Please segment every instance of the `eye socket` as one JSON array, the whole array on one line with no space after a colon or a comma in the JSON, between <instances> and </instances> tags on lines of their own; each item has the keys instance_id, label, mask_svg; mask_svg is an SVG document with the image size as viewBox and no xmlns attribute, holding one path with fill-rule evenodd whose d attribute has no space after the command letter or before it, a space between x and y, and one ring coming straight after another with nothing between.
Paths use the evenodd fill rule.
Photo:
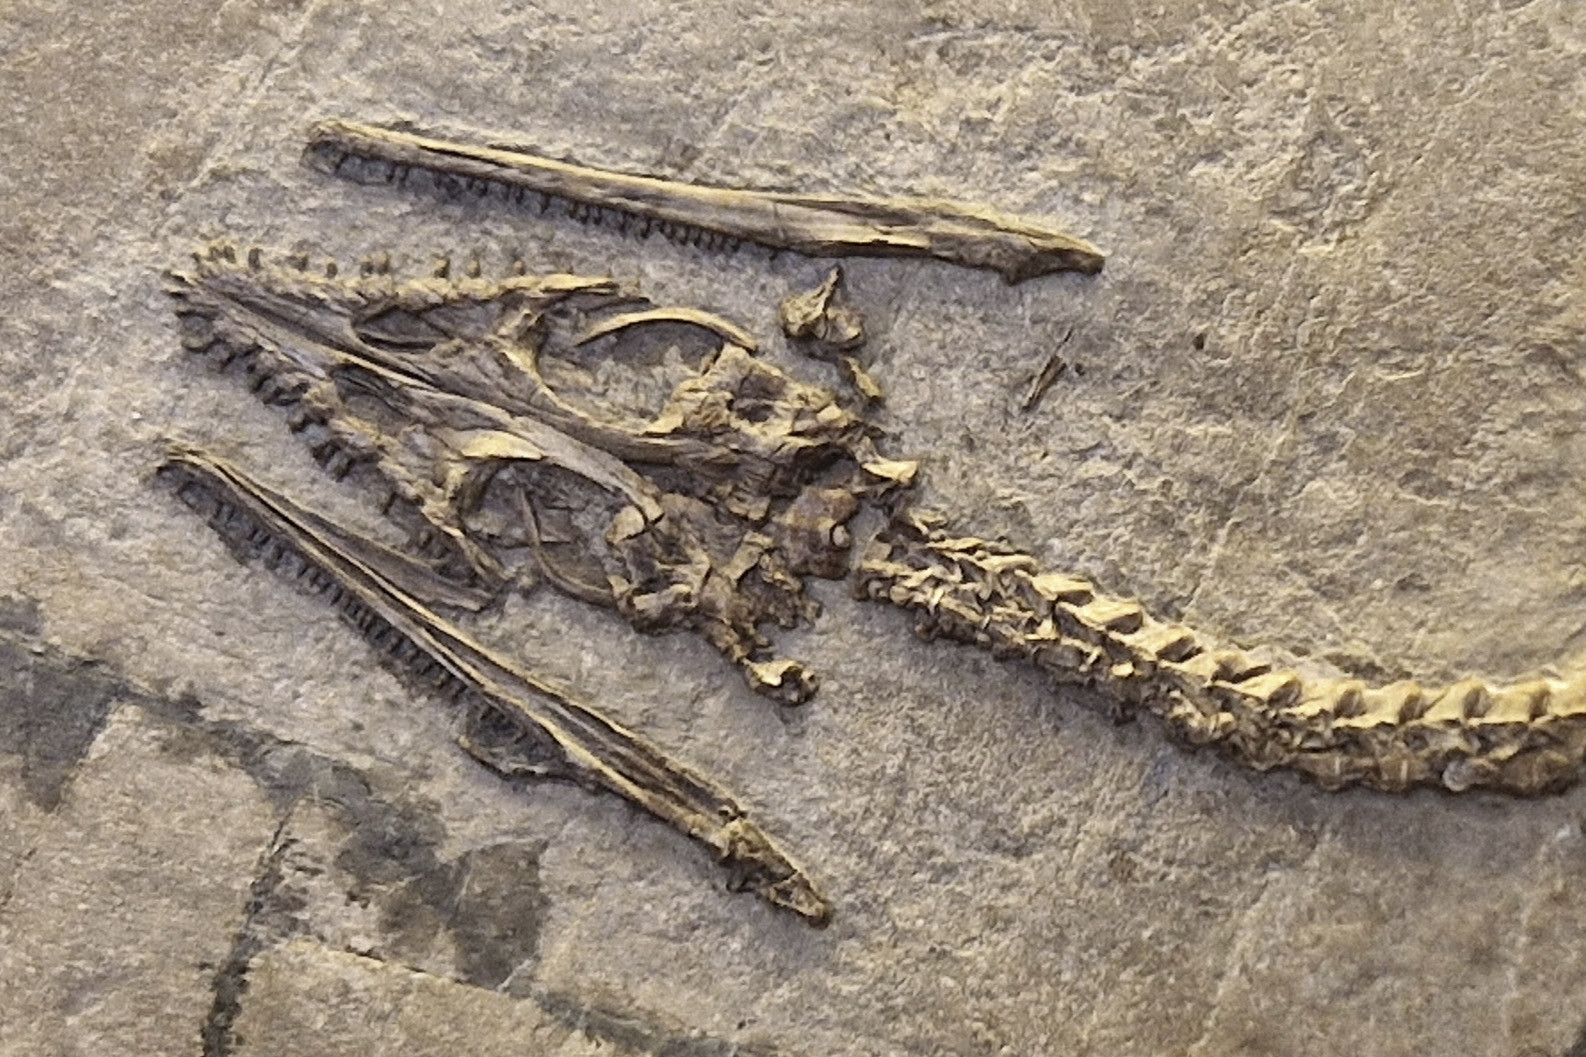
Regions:
<instances>
[{"instance_id":1,"label":"eye socket","mask_svg":"<svg viewBox=\"0 0 1586 1057\"><path fill-rule=\"evenodd\" d=\"M733 412L746 421L757 424L767 421L777 410L777 402L785 396L786 388L781 379L757 371L740 379L731 400Z\"/></svg>"},{"instance_id":2,"label":"eye socket","mask_svg":"<svg viewBox=\"0 0 1586 1057\"><path fill-rule=\"evenodd\" d=\"M775 409L774 405L768 401L760 400L746 401L740 400L734 402L734 412L744 420L754 424L763 423L771 417Z\"/></svg>"}]
</instances>

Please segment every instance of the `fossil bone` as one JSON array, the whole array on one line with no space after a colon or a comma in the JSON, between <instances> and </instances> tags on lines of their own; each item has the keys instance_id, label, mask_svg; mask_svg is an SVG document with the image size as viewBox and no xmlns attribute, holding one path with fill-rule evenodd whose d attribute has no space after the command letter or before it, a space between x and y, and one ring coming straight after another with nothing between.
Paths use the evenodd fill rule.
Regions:
<instances>
[{"instance_id":1,"label":"fossil bone","mask_svg":"<svg viewBox=\"0 0 1586 1057\"><path fill-rule=\"evenodd\" d=\"M186 346L240 367L266 401L289 407L291 423L328 467L340 473L366 466L419 517L432 549L450 554L456 575L486 591L529 582L534 573L578 597L609 602L640 630L693 627L738 667L755 690L788 704L803 702L817 687L813 672L771 656L761 624L797 625L816 612L800 575L843 575L850 538L829 530L819 543L787 522L815 504L850 517L858 504L830 501L833 488L862 499L903 482L874 455L868 424L836 405L832 394L796 381L729 342L698 373L679 384L652 420L630 421L585 409L551 387L540 370L544 347L579 317L636 300L610 280L563 275L401 280L379 268L355 278L306 273L218 243L199 255L195 270L174 277ZM542 518L560 501L570 520L597 511L581 535L586 569L581 573L553 558ZM533 562L511 568L513 549L527 549ZM839 562L812 554L818 548L843 557Z\"/></svg>"},{"instance_id":2,"label":"fossil bone","mask_svg":"<svg viewBox=\"0 0 1586 1057\"><path fill-rule=\"evenodd\" d=\"M779 317L785 333L792 339L809 341L826 353L847 352L864 344L865 336L862 317L841 297L842 270L834 267L820 285L809 291L791 295L783 300L779 307Z\"/></svg>"},{"instance_id":3,"label":"fossil bone","mask_svg":"<svg viewBox=\"0 0 1586 1057\"><path fill-rule=\"evenodd\" d=\"M460 743L481 762L506 775L562 779L614 793L709 848L729 871L734 890L748 890L820 927L829 922L830 905L811 881L744 813L737 803L713 781L669 759L656 747L560 689L495 654L429 608L400 584L438 578L435 570L345 530L257 482L220 459L193 449L176 449L162 468L184 501L201 512L243 555L255 554L276 567L287 565L311 586L332 596L344 617L379 649L447 697L462 699L474 712L472 728ZM442 579L435 587L442 592L452 590Z\"/></svg>"},{"instance_id":4,"label":"fossil bone","mask_svg":"<svg viewBox=\"0 0 1586 1057\"><path fill-rule=\"evenodd\" d=\"M1020 411L1031 412L1038 406L1045 395L1068 368L1067 362L1056 352L1049 354L1043 366L1032 379L1020 406Z\"/></svg>"},{"instance_id":5,"label":"fossil bone","mask_svg":"<svg viewBox=\"0 0 1586 1057\"><path fill-rule=\"evenodd\" d=\"M1058 271L1100 272L1105 257L1087 242L1036 222L1003 214L987 207L920 198L878 199L833 195L805 195L702 186L575 165L516 150L477 146L344 120L326 120L314 126L309 135L308 154L339 170L349 157L384 164L386 179L398 179L415 167L483 194L496 185L521 198L527 192L567 200L583 210L612 211L647 234L652 225L665 234L693 241L745 241L816 257L852 256L933 257L963 265L997 271L1010 283Z\"/></svg>"},{"instance_id":6,"label":"fossil bone","mask_svg":"<svg viewBox=\"0 0 1586 1057\"><path fill-rule=\"evenodd\" d=\"M853 354L866 340L862 316L841 297L842 271L834 266L822 284L810 291L790 295L779 305L779 317L784 332L799 349L817 358L838 364L850 384L869 402L879 402L884 396L882 388Z\"/></svg>"},{"instance_id":7,"label":"fossil bone","mask_svg":"<svg viewBox=\"0 0 1586 1057\"><path fill-rule=\"evenodd\" d=\"M711 313L689 307L661 307L630 312L610 317L592 326L574 341L576 345L582 345L633 326L654 323L670 323L697 326L714 334L725 342L735 345L751 353L758 351L756 340L744 329Z\"/></svg>"},{"instance_id":8,"label":"fossil bone","mask_svg":"<svg viewBox=\"0 0 1586 1057\"><path fill-rule=\"evenodd\" d=\"M1032 379L1020 407L1020 411L1029 412L1036 408L1049 390L1067 370L1069 365L1055 349L1048 356L1043 366ZM1074 334L1071 326L1058 343L1059 348L1067 344Z\"/></svg>"},{"instance_id":9,"label":"fossil bone","mask_svg":"<svg viewBox=\"0 0 1586 1057\"><path fill-rule=\"evenodd\" d=\"M1191 629L1157 621L1134 601L1106 596L1085 580L1041 570L1033 557L975 537L952 537L923 517L900 517L870 546L855 576L857 594L915 611L917 632L982 646L1000 657L1020 657L1065 682L1092 686L1116 703L1122 715L1141 707L1161 718L1170 734L1194 746L1208 745L1257 770L1288 767L1331 789L1357 784L1392 792L1427 784L1453 791L1482 788L1525 796L1552 791L1579 780L1586 757L1586 673L1566 678L1540 677L1506 686L1471 678L1437 690L1403 682L1380 686L1266 661L1246 651L1212 643Z\"/></svg>"}]
</instances>

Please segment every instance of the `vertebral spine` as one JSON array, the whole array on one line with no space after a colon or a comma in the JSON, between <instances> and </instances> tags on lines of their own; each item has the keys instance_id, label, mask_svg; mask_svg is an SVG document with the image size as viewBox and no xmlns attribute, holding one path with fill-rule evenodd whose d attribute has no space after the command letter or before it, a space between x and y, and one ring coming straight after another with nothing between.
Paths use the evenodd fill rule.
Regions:
<instances>
[{"instance_id":1,"label":"vertebral spine","mask_svg":"<svg viewBox=\"0 0 1586 1057\"><path fill-rule=\"evenodd\" d=\"M1480 788L1526 796L1556 791L1578 780L1586 753L1586 677L1534 679L1500 687L1472 678L1435 690L1404 682L1375 687L1354 679L1306 673L1213 643L1191 629L1155 620L1135 601L1106 596L1082 579L1040 570L1034 557L974 537L951 538L923 520L904 516L873 542L855 577L856 594L916 611L916 630L925 637L945 637L987 648L1000 657L1021 657L1067 683L1092 686L1113 700L1125 716L1143 708L1161 718L1171 735L1194 746L1210 745L1242 764L1261 770L1289 767L1332 789L1358 784L1396 793L1421 784L1457 791Z\"/></svg>"}]
</instances>

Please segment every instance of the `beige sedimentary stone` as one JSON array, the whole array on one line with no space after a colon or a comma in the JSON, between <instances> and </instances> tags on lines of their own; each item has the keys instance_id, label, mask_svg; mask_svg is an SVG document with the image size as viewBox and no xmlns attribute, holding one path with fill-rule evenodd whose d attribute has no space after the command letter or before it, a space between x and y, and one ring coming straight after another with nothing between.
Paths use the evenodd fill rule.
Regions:
<instances>
[{"instance_id":1,"label":"beige sedimentary stone","mask_svg":"<svg viewBox=\"0 0 1586 1057\"><path fill-rule=\"evenodd\" d=\"M270 807L248 776L179 727L148 719L134 706L115 712L51 818L36 833L0 910L0 1052L8 1057L77 1052L197 1054L213 998L211 980L228 955L244 917L251 882L275 824Z\"/></svg>"}]
</instances>

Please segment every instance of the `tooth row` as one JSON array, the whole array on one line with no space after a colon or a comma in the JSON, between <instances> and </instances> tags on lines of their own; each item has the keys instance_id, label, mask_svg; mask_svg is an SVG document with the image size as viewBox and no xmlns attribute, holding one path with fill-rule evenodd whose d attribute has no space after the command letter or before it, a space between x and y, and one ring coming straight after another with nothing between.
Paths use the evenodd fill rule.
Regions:
<instances>
[{"instance_id":1,"label":"tooth row","mask_svg":"<svg viewBox=\"0 0 1586 1057\"><path fill-rule=\"evenodd\" d=\"M329 258L316 265L305 251L267 253L261 246L243 248L224 240L211 243L194 255L198 276L181 277L171 292L181 300L194 303L201 298L194 288L199 280L220 275L242 275L266 272L271 283L311 299L339 299L346 302L402 300L404 288L396 279L397 268L391 253L383 251L364 256L344 279L340 263ZM515 284L528 283L526 262L518 254L507 262L507 278L497 283L486 283L486 289L457 288L458 295L473 298L488 298ZM469 256L459 274L465 279L482 279L485 270L478 250ZM430 265L428 277L446 279L453 277L452 258L443 254ZM410 307L431 307L437 292L431 287L406 291L426 303ZM201 313L213 319L214 309L193 305L184 311L188 314ZM628 231L622 215L612 214L612 225ZM702 234L695 244L704 244L706 236Z\"/></svg>"},{"instance_id":2,"label":"tooth row","mask_svg":"<svg viewBox=\"0 0 1586 1057\"><path fill-rule=\"evenodd\" d=\"M1548 791L1577 780L1586 751L1586 679L1535 679L1499 688L1473 678L1433 691L1408 682L1372 687L1353 679L1312 676L1206 640L1192 629L1155 620L1135 601L1105 596L1086 580L1039 570L1033 558L975 538L950 538L902 525L883 537L860 565L855 584L861 596L914 610L918 632L982 646L1000 657L1021 657L1066 682L1090 685L1109 695L1124 714L1141 707L1163 718L1171 734L1194 745L1212 744L1241 762L1262 770L1286 765L1330 788L1359 783L1390 791L1427 783L1457 791L1480 786L1523 795Z\"/></svg>"},{"instance_id":3,"label":"tooth row","mask_svg":"<svg viewBox=\"0 0 1586 1057\"><path fill-rule=\"evenodd\" d=\"M595 205L571 199L559 199L540 191L483 177L465 176L379 159L364 159L355 154L337 151L323 151L323 161L332 173L363 183L406 185L415 169L426 174L431 185L442 194L450 198L470 197L482 199L495 194L520 206L531 206L543 215L555 201L563 213L575 221L612 228L623 234L635 234L643 238L655 232L673 241L713 252L734 252L743 241L729 235L677 222L657 220L608 206Z\"/></svg>"},{"instance_id":4,"label":"tooth row","mask_svg":"<svg viewBox=\"0 0 1586 1057\"><path fill-rule=\"evenodd\" d=\"M239 370L250 388L266 405L286 408L288 429L302 437L316 460L336 479L343 478L358 464L378 457L368 438L350 428L344 428L335 416L333 402L315 387L324 385L303 375L290 362L217 313L204 308L186 306L181 313L184 346L195 353L209 357L221 369Z\"/></svg>"},{"instance_id":5,"label":"tooth row","mask_svg":"<svg viewBox=\"0 0 1586 1057\"><path fill-rule=\"evenodd\" d=\"M411 676L455 701L467 688L451 672L351 592L345 589L334 576L303 556L291 543L278 537L242 510L214 493L209 487L178 470L177 497L203 516L218 533L245 546L248 552L274 571L292 580L309 592L325 598L372 646L404 667Z\"/></svg>"}]
</instances>

